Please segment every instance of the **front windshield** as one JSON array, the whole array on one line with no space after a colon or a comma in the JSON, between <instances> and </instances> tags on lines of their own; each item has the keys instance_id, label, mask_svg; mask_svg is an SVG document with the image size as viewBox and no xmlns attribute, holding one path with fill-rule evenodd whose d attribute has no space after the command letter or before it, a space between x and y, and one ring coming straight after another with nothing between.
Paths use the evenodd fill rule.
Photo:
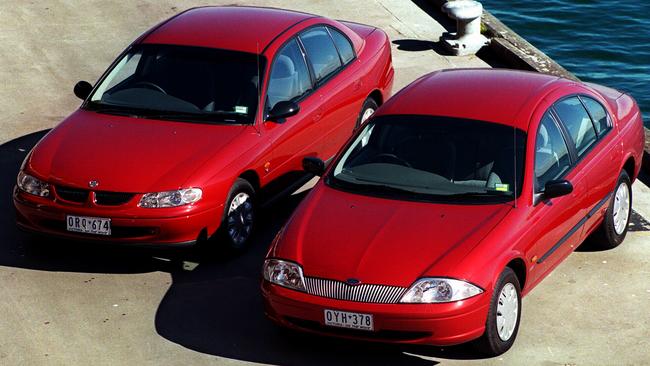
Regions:
<instances>
[{"instance_id":1,"label":"front windshield","mask_svg":"<svg viewBox=\"0 0 650 366\"><path fill-rule=\"evenodd\" d=\"M142 116L146 118L248 124L254 122L258 104L258 82L264 59L253 54L215 49L195 47L147 44L133 47L119 60L94 92L86 108L100 112Z\"/></svg>"},{"instance_id":2,"label":"front windshield","mask_svg":"<svg viewBox=\"0 0 650 366\"><path fill-rule=\"evenodd\" d=\"M511 201L521 190L524 156L525 132L514 128L494 123L443 117L419 116L386 116L376 118L370 121L347 148L326 179L328 185L348 191L397 199L453 203L494 203Z\"/></svg>"}]
</instances>

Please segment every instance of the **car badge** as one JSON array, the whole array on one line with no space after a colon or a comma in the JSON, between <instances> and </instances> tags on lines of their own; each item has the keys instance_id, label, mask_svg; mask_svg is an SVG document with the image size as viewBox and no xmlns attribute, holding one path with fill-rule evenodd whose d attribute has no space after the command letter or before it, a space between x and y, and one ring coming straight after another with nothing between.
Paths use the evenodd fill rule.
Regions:
<instances>
[{"instance_id":1,"label":"car badge","mask_svg":"<svg viewBox=\"0 0 650 366\"><path fill-rule=\"evenodd\" d=\"M95 180L90 180L88 184L90 188L95 188L99 186L99 182Z\"/></svg>"},{"instance_id":2,"label":"car badge","mask_svg":"<svg viewBox=\"0 0 650 366\"><path fill-rule=\"evenodd\" d=\"M346 280L346 283L351 286L359 285L361 282L360 280L353 278L351 278Z\"/></svg>"}]
</instances>

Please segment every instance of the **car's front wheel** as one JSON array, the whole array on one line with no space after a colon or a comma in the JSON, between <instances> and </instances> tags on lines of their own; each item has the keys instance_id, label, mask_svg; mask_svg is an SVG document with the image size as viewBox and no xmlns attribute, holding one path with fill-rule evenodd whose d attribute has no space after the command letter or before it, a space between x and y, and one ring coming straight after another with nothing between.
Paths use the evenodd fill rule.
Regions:
<instances>
[{"instance_id":1,"label":"car's front wheel","mask_svg":"<svg viewBox=\"0 0 650 366\"><path fill-rule=\"evenodd\" d=\"M480 351L486 355L491 356L497 356L507 351L514 343L518 331L521 313L521 290L519 281L512 268L506 267L499 277L495 286L490 303L485 331L482 337L477 341L477 345Z\"/></svg>"},{"instance_id":2,"label":"car's front wheel","mask_svg":"<svg viewBox=\"0 0 650 366\"><path fill-rule=\"evenodd\" d=\"M224 214L221 226L222 236L227 245L228 249L240 251L249 246L255 225L256 212L255 207L255 190L249 182L239 177L233 185L229 193L224 210Z\"/></svg>"}]
</instances>

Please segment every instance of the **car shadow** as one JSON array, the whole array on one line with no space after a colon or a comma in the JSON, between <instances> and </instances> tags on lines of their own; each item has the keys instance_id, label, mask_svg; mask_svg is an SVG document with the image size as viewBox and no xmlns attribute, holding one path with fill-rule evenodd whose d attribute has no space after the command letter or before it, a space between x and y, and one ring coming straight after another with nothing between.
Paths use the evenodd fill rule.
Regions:
<instances>
[{"instance_id":1,"label":"car shadow","mask_svg":"<svg viewBox=\"0 0 650 366\"><path fill-rule=\"evenodd\" d=\"M160 304L155 317L156 332L164 338L192 350L221 357L252 362L286 365L379 365L388 364L417 365L434 365L438 363L434 358L473 359L479 357L470 346L460 346L445 348L416 346L386 345L337 339L299 333L282 329L265 318L260 290L261 278L261 266L270 243L306 194L302 192L279 201L261 213L261 224L256 233L251 247L242 255L214 256L204 260L190 271L179 267L172 271L172 284Z\"/></svg>"},{"instance_id":2,"label":"car shadow","mask_svg":"<svg viewBox=\"0 0 650 366\"><path fill-rule=\"evenodd\" d=\"M101 245L84 245L84 243L75 243L60 239L44 238L22 232L15 226L15 213L12 200L12 192L21 163L32 148L49 130L44 130L19 137L0 146L0 193L0 266L15 267L48 271L83 272L92 273L140 273L163 270L170 264L157 260L149 251L138 249Z\"/></svg>"},{"instance_id":3,"label":"car shadow","mask_svg":"<svg viewBox=\"0 0 650 366\"><path fill-rule=\"evenodd\" d=\"M172 274L172 282L156 311L154 327L161 337L195 351L226 358L283 365L303 364L326 365L332 364L377 365L385 364L434 365L439 362L433 358L474 359L478 356L467 345L446 348L414 346L384 345L326 338L295 333L280 329L264 317L260 291L261 265L269 244L307 193L295 194L280 200L260 212L261 222L249 251L238 255L230 254L208 247L192 250L171 250L77 243L59 239L41 238L19 231L15 225L15 216L11 194L21 163L32 148L48 131L44 130L27 135L0 145L0 193L0 262L0 266L62 272L129 274L160 271Z\"/></svg>"}]
</instances>

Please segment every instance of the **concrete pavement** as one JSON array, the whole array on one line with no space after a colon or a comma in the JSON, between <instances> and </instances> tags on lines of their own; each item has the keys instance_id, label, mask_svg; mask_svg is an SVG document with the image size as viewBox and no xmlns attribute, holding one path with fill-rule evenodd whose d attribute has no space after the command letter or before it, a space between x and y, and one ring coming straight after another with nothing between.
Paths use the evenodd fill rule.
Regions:
<instances>
[{"instance_id":1,"label":"concrete pavement","mask_svg":"<svg viewBox=\"0 0 650 366\"><path fill-rule=\"evenodd\" d=\"M32 240L15 229L10 193L19 166L25 154L44 133L34 133L51 127L77 107L80 101L71 93L76 80L96 80L117 54L136 37L151 26L177 12L202 3L195 1L25 1L7 0L0 5L0 97L3 110L0 121L0 221L0 365L230 365L252 363L292 365L351 365L514 364L638 365L647 363L650 334L650 235L638 217L635 230L618 249L601 252L577 251L524 300L521 331L514 348L500 358L478 361L470 348L398 347L326 339L283 332L264 319L258 290L261 264L267 246L304 194L296 194L263 212L263 224L250 251L239 257L225 257L218 254L74 245L53 240ZM395 91L422 74L445 67L488 66L477 57L449 57L438 54L434 43L445 28L428 16L426 1L381 0L359 1L260 1L246 3L285 7L376 25L386 30L394 41ZM638 182L634 188L636 211L650 218L650 188ZM210 4L233 3L219 0Z\"/></svg>"}]
</instances>

